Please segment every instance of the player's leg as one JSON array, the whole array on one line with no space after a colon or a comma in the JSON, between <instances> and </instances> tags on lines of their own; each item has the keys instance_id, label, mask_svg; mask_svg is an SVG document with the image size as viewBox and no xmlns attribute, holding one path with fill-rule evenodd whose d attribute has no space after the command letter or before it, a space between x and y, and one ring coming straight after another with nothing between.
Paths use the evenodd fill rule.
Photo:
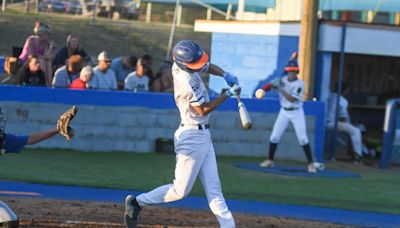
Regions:
<instances>
[{"instance_id":1,"label":"player's leg","mask_svg":"<svg viewBox=\"0 0 400 228\"><path fill-rule=\"evenodd\" d=\"M290 116L290 120L293 125L299 143L302 147L306 157L308 165L308 172L314 173L316 172L316 168L313 164L313 158L311 148L309 143L309 139L308 139L304 113L303 109L300 109L296 111L291 111Z\"/></svg>"},{"instance_id":2,"label":"player's leg","mask_svg":"<svg viewBox=\"0 0 400 228\"><path fill-rule=\"evenodd\" d=\"M179 138L175 144L176 161L175 172L175 178L172 184L161 186L149 192L138 195L137 200L140 206L145 206L153 204L164 203L179 200L187 196L190 192L204 160L206 153L204 152L207 148L203 147L207 143L202 134L205 134L200 130L187 130L175 138Z\"/></svg>"},{"instance_id":3,"label":"player's leg","mask_svg":"<svg viewBox=\"0 0 400 228\"><path fill-rule=\"evenodd\" d=\"M37 143L50 138L54 136L59 132L57 128L54 128L49 130L37 132L32 133L29 135L27 144L30 145Z\"/></svg>"},{"instance_id":4,"label":"player's leg","mask_svg":"<svg viewBox=\"0 0 400 228\"><path fill-rule=\"evenodd\" d=\"M203 185L211 211L212 211L218 220L221 228L231 228L235 227L235 222L233 217L226 204L225 200L223 196L222 191L220 180L218 175L218 171L215 153L212 145L211 138L209 138L209 149L205 158L202 166L199 173L199 177Z\"/></svg>"},{"instance_id":5,"label":"player's leg","mask_svg":"<svg viewBox=\"0 0 400 228\"><path fill-rule=\"evenodd\" d=\"M182 132L182 130L178 129L175 134L175 151L176 155L175 178L172 184L163 185L149 192L141 194L136 197L129 195L126 197L125 204L125 224L130 228L135 228L137 223L138 217L142 207L150 205L170 202L178 200L183 198L189 194L192 188L201 166L204 160L206 153L203 146L207 143L202 135L200 130L187 130Z\"/></svg>"},{"instance_id":6,"label":"player's leg","mask_svg":"<svg viewBox=\"0 0 400 228\"><path fill-rule=\"evenodd\" d=\"M282 109L281 109L275 122L274 125L270 138L269 146L268 159L267 159L261 163L260 164L261 167L273 167L274 163L273 162L277 146L279 142L289 123L289 120Z\"/></svg>"},{"instance_id":7,"label":"player's leg","mask_svg":"<svg viewBox=\"0 0 400 228\"><path fill-rule=\"evenodd\" d=\"M12 228L14 227L18 227L18 218L14 212L9 208L7 204L0 200L0 227L8 227Z\"/></svg>"},{"instance_id":8,"label":"player's leg","mask_svg":"<svg viewBox=\"0 0 400 228\"><path fill-rule=\"evenodd\" d=\"M349 134L352 143L353 149L357 156L356 157L357 160L360 160L362 156L362 137L361 130L358 128L349 123L345 122L338 122L338 129L339 131L343 131Z\"/></svg>"}]
</instances>

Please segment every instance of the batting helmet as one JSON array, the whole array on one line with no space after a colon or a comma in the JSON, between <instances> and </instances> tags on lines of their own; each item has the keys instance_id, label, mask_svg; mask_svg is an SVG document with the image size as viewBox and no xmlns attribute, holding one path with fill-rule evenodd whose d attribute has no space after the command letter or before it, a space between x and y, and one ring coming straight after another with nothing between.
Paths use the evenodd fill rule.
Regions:
<instances>
[{"instance_id":1,"label":"batting helmet","mask_svg":"<svg viewBox=\"0 0 400 228\"><path fill-rule=\"evenodd\" d=\"M208 54L204 51L202 49L198 44L190 40L183 40L178 42L175 46L173 50L173 58L176 63L181 69L188 70L197 70L201 69L204 65L206 65L209 60L209 58Z\"/></svg>"},{"instance_id":2,"label":"batting helmet","mask_svg":"<svg viewBox=\"0 0 400 228\"><path fill-rule=\"evenodd\" d=\"M293 60L291 60L286 64L285 69L286 72L295 71L299 72L299 67L297 61Z\"/></svg>"}]
</instances>

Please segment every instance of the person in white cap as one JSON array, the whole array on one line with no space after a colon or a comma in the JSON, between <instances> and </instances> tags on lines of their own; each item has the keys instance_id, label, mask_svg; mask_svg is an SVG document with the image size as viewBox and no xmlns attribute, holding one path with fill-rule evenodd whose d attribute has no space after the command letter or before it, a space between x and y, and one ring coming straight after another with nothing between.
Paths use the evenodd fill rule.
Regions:
<instances>
[{"instance_id":1,"label":"person in white cap","mask_svg":"<svg viewBox=\"0 0 400 228\"><path fill-rule=\"evenodd\" d=\"M92 79L89 83L89 88L92 89L115 90L117 89L117 82L115 74L110 68L110 67L112 60L110 56L107 52L103 51L98 56L98 66L96 66L93 70L94 74Z\"/></svg>"}]
</instances>

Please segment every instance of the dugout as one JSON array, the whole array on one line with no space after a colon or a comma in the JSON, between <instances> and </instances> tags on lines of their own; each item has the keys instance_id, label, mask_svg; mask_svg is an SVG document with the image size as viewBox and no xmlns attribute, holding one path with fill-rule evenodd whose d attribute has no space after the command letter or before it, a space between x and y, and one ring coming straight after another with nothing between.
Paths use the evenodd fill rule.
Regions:
<instances>
[{"instance_id":1,"label":"dugout","mask_svg":"<svg viewBox=\"0 0 400 228\"><path fill-rule=\"evenodd\" d=\"M384 117L386 99L398 97L400 89L400 47L397 42L400 38L400 27L393 25L384 25L329 21L321 20L318 25L318 40L316 58L314 82L314 96L316 100L326 102L330 92L339 77L339 65L342 35L344 38L344 53L343 80L350 86L349 103L350 114L353 122L365 125L370 136L380 139L382 135L382 128ZM215 21L197 20L195 24L195 31L212 33L211 54L211 61L224 68L229 69L236 75L240 75L242 83L242 94L252 98L256 89L266 82L270 81L282 74L282 69L293 51L297 51L299 44L300 22L284 22L272 21L258 22L236 21ZM218 92L223 86L223 80L210 78L210 88ZM343 33L343 23L346 23L346 33ZM276 97L275 93L266 93L271 97Z\"/></svg>"}]
</instances>

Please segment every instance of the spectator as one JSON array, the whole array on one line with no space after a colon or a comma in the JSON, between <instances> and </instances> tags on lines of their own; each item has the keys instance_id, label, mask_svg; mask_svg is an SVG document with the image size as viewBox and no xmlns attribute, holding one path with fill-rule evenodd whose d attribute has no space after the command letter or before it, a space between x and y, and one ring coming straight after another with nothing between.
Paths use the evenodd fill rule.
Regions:
<instances>
[{"instance_id":1,"label":"spectator","mask_svg":"<svg viewBox=\"0 0 400 228\"><path fill-rule=\"evenodd\" d=\"M62 66L67 64L67 59L68 59L73 55L80 55L86 63L91 63L91 59L83 48L81 47L78 36L75 34L71 34L67 36L66 45L59 49L57 52L52 64L53 64L53 68L56 69Z\"/></svg>"},{"instance_id":2,"label":"spectator","mask_svg":"<svg viewBox=\"0 0 400 228\"><path fill-rule=\"evenodd\" d=\"M68 62L68 64L58 69L55 73L52 84L53 87L64 88L68 88L73 80L74 80L79 77L79 73L82 68L83 64L82 56L78 55L72 55L67 62Z\"/></svg>"},{"instance_id":3,"label":"spectator","mask_svg":"<svg viewBox=\"0 0 400 228\"><path fill-rule=\"evenodd\" d=\"M135 66L137 62L137 58L134 56L124 56L113 59L113 60L111 64L111 68L114 72L116 76L118 87L118 89L123 89L124 87L124 81L128 74L134 71L135 71Z\"/></svg>"},{"instance_id":4,"label":"spectator","mask_svg":"<svg viewBox=\"0 0 400 228\"><path fill-rule=\"evenodd\" d=\"M28 37L23 47L22 53L20 54L19 58L23 63L27 61L29 55L33 55L37 57L40 62L40 66L43 71L45 75L45 81L47 86L51 86L52 80L52 66L51 61L53 57L54 53L54 43L50 40L51 28L50 26L41 22L36 22L35 26L33 31L35 35Z\"/></svg>"},{"instance_id":5,"label":"spectator","mask_svg":"<svg viewBox=\"0 0 400 228\"><path fill-rule=\"evenodd\" d=\"M149 91L149 77L145 74L149 71L148 70L147 66L142 63L142 58L137 61L136 67L136 71L129 74L125 80L125 90L128 90L136 92L141 91Z\"/></svg>"},{"instance_id":6,"label":"spectator","mask_svg":"<svg viewBox=\"0 0 400 228\"><path fill-rule=\"evenodd\" d=\"M37 86L44 86L46 85L45 76L44 72L40 69L40 63L38 57L33 55L30 55L27 59L27 60L24 64L19 70L16 75L16 84L22 85Z\"/></svg>"},{"instance_id":7,"label":"spectator","mask_svg":"<svg viewBox=\"0 0 400 228\"><path fill-rule=\"evenodd\" d=\"M80 76L71 83L70 88L72 89L76 89L83 90L89 88L88 82L89 83L93 75L93 71L92 67L88 66L84 66L86 67L83 67L80 73Z\"/></svg>"},{"instance_id":8,"label":"spectator","mask_svg":"<svg viewBox=\"0 0 400 228\"><path fill-rule=\"evenodd\" d=\"M337 99L339 99L338 114L337 130L348 133L350 137L352 143L353 151L352 150L356 162L363 160L362 147L362 137L361 130L353 125L352 125L350 120L350 116L348 112L348 100L344 96L349 92L349 88L345 82L342 82L341 89L341 95L338 95L339 84L336 84L334 90L330 95L328 102L328 110L327 127L333 129L334 127L336 113L337 113L336 109Z\"/></svg>"},{"instance_id":9,"label":"spectator","mask_svg":"<svg viewBox=\"0 0 400 228\"><path fill-rule=\"evenodd\" d=\"M109 54L108 53L103 51L98 56L98 66L97 66L93 69L94 73L92 80L89 83L89 87L92 89L101 89L116 90L117 88L117 84L116 77L114 73L110 68L111 63L112 61Z\"/></svg>"},{"instance_id":10,"label":"spectator","mask_svg":"<svg viewBox=\"0 0 400 228\"><path fill-rule=\"evenodd\" d=\"M151 91L156 92L173 92L174 90L172 72L172 64L168 62L169 63L164 63L160 68L158 73L156 75L155 79L152 84L151 89Z\"/></svg>"},{"instance_id":11,"label":"spectator","mask_svg":"<svg viewBox=\"0 0 400 228\"><path fill-rule=\"evenodd\" d=\"M155 80L155 76L152 70L153 62L153 60L151 56L147 54L141 56L142 64L146 66L147 68L147 74L146 74L149 78L149 86L151 89L151 86L154 80Z\"/></svg>"}]
</instances>

